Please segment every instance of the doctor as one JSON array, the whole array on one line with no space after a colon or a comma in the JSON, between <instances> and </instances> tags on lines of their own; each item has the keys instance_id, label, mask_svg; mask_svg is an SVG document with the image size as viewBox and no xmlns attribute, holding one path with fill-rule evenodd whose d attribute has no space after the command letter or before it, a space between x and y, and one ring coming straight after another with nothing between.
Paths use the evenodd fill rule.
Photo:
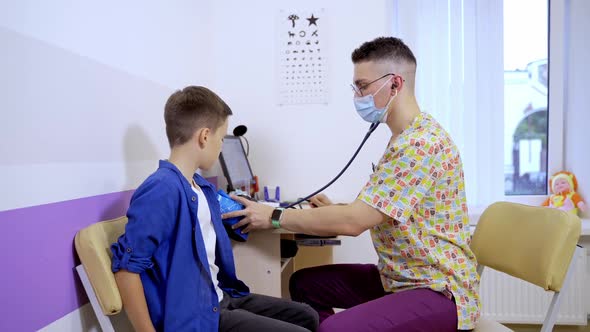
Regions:
<instances>
[{"instance_id":1,"label":"doctor","mask_svg":"<svg viewBox=\"0 0 590 332\"><path fill-rule=\"evenodd\" d=\"M367 122L383 122L393 132L381 160L354 202L336 206L324 195L315 196L312 201L319 208L281 210L234 196L246 209L225 214L224 218L245 216L235 227L246 225L245 232L258 229L282 228L295 232L322 236L335 235L357 236L369 229L379 259L377 264L337 264L305 269L296 272L289 281L292 300L308 303L320 314L320 331L450 331L474 329L480 312L478 289L479 277L476 271L476 259L469 246L470 240L462 164L458 150L449 135L434 118L420 110L414 94L415 84L416 60L411 50L398 38L382 37L363 44L352 53L354 104L359 115ZM333 308L347 309L335 315Z\"/></svg>"}]
</instances>

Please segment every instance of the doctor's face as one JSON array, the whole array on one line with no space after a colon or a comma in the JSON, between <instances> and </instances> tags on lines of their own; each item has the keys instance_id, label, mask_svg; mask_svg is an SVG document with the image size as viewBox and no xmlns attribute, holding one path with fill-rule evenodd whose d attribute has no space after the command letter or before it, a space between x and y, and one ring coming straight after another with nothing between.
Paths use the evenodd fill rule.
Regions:
<instances>
[{"instance_id":1,"label":"doctor's face","mask_svg":"<svg viewBox=\"0 0 590 332\"><path fill-rule=\"evenodd\" d=\"M373 95L376 108L384 108L392 95L393 91L391 88L392 80L395 75L391 70L391 65L384 63L377 63L373 61L367 61L354 64L353 85L355 92L355 97Z\"/></svg>"}]
</instances>

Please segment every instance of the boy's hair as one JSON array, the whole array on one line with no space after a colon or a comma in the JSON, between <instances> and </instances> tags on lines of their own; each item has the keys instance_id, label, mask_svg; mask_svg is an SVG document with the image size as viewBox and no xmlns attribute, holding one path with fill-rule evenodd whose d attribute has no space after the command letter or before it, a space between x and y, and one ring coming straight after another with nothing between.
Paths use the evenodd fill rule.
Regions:
<instances>
[{"instance_id":1,"label":"boy's hair","mask_svg":"<svg viewBox=\"0 0 590 332\"><path fill-rule=\"evenodd\" d=\"M360 62L390 60L400 63L407 63L416 66L416 59L413 53L410 49L401 39L393 37L380 37L371 41L363 43L360 47L354 50L351 56L353 64L356 64Z\"/></svg>"},{"instance_id":2,"label":"boy's hair","mask_svg":"<svg viewBox=\"0 0 590 332\"><path fill-rule=\"evenodd\" d=\"M199 128L209 128L213 131L217 130L232 112L228 105L216 94L207 88L200 86L189 86L181 90L179 90L172 94L166 102L164 116L166 127L166 132L170 147L172 147L186 143Z\"/></svg>"}]
</instances>

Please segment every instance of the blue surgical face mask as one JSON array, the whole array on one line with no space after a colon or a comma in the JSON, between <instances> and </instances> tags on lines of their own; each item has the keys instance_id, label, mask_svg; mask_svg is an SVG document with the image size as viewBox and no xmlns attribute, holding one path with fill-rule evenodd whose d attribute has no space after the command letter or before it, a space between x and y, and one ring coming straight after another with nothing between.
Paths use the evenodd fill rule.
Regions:
<instances>
[{"instance_id":1,"label":"blue surgical face mask","mask_svg":"<svg viewBox=\"0 0 590 332\"><path fill-rule=\"evenodd\" d=\"M354 97L354 104L358 114L366 121L372 123L385 122L387 118L387 110L390 104L397 95L397 89L395 95L391 97L391 98L387 104L384 108L378 108L375 106L374 97L379 91L389 83L387 80L374 94L360 97Z\"/></svg>"}]
</instances>

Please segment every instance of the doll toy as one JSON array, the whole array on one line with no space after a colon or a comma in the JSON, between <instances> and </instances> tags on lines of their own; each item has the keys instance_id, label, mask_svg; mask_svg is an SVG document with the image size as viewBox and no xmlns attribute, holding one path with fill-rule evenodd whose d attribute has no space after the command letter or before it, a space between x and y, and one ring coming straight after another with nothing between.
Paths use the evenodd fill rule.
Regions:
<instances>
[{"instance_id":1,"label":"doll toy","mask_svg":"<svg viewBox=\"0 0 590 332\"><path fill-rule=\"evenodd\" d=\"M562 210L577 215L578 209L583 212L585 212L587 208L585 203L580 195L576 192L577 188L577 180L574 174L565 171L561 171L554 174L550 179L550 185L551 195L546 199L542 205Z\"/></svg>"}]
</instances>

